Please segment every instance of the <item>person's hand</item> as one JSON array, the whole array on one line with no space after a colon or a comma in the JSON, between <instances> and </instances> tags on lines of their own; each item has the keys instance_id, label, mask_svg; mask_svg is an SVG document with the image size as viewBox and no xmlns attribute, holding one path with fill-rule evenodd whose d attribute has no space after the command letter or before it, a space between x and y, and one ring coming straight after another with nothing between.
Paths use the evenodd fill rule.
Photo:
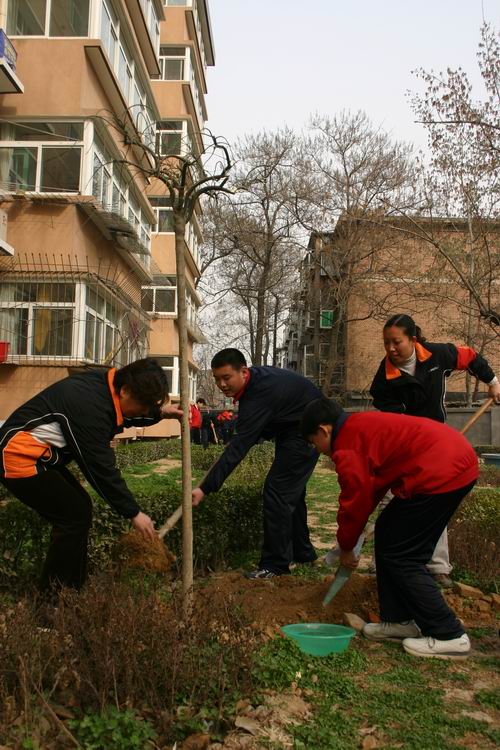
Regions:
<instances>
[{"instance_id":1,"label":"person's hand","mask_svg":"<svg viewBox=\"0 0 500 750\"><path fill-rule=\"evenodd\" d=\"M204 498L205 494L201 488L197 487L192 492L192 502L193 506L198 506Z\"/></svg>"},{"instance_id":2,"label":"person's hand","mask_svg":"<svg viewBox=\"0 0 500 750\"><path fill-rule=\"evenodd\" d=\"M154 541L157 535L155 529L154 524L150 517L144 513L140 511L136 516L131 519L132 524L137 531L142 535L145 540L150 541Z\"/></svg>"},{"instance_id":3,"label":"person's hand","mask_svg":"<svg viewBox=\"0 0 500 750\"><path fill-rule=\"evenodd\" d=\"M177 406L173 404L168 403L161 407L161 414L162 418L167 419L176 419L181 420L183 415L183 410Z\"/></svg>"},{"instance_id":4,"label":"person's hand","mask_svg":"<svg viewBox=\"0 0 500 750\"><path fill-rule=\"evenodd\" d=\"M489 397L493 398L495 402L495 403L500 404L500 382L497 382L497 383L490 385L488 389L488 393Z\"/></svg>"},{"instance_id":5,"label":"person's hand","mask_svg":"<svg viewBox=\"0 0 500 750\"><path fill-rule=\"evenodd\" d=\"M342 549L340 553L339 560L341 565L347 568L354 569L358 566L359 562L359 558L355 556L353 550L346 551Z\"/></svg>"}]
</instances>

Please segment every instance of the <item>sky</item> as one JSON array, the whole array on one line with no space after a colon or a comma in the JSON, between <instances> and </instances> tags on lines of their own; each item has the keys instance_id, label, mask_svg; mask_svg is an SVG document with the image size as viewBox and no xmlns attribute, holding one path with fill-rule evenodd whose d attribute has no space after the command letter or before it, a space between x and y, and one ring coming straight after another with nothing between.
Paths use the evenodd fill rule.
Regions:
<instances>
[{"instance_id":1,"label":"sky","mask_svg":"<svg viewBox=\"0 0 500 750\"><path fill-rule=\"evenodd\" d=\"M209 0L217 64L208 71L208 125L214 134L224 136L231 142L246 133L279 128L285 124L298 131L306 125L309 115L317 112L331 116L342 110L364 110L375 124L391 134L394 139L409 141L419 148L425 148L426 138L423 128L414 123L406 92L422 90L422 86L411 71L420 67L437 71L460 66L470 73L470 79L481 93L476 57L480 26L484 18L500 29L500 0L492 0L298 0Z\"/></svg>"}]
</instances>

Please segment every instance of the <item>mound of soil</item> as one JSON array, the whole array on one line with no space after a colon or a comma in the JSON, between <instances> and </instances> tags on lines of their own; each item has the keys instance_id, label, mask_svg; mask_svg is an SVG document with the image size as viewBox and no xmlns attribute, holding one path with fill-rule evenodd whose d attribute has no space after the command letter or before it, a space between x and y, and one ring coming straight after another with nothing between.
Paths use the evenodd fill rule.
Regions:
<instances>
[{"instance_id":1,"label":"mound of soil","mask_svg":"<svg viewBox=\"0 0 500 750\"><path fill-rule=\"evenodd\" d=\"M259 629L272 628L299 621L340 623L344 612L351 612L359 615L367 620L370 613L378 609L375 578L368 576L354 574L328 606L324 609L322 602L331 583L332 577L328 577L321 581L311 581L292 576L283 576L267 581L251 581L244 578L241 573L230 572L215 575L203 581L195 596L195 606L205 613L205 617L217 619L218 612L229 607L237 608L246 620Z\"/></svg>"},{"instance_id":2,"label":"mound of soil","mask_svg":"<svg viewBox=\"0 0 500 750\"><path fill-rule=\"evenodd\" d=\"M267 581L249 581L237 572L217 573L200 581L195 594L195 607L204 618L217 621L220 613L231 607L236 608L256 630L269 632L285 624L297 622L315 622L342 623L344 613L353 613L368 621L376 621L378 613L378 601L375 577L355 573L326 608L321 605L333 578L328 576L318 582L292 576L283 576ZM453 611L464 621L466 627L494 626L495 615L492 609L482 609L478 602L460 596L453 592L443 592Z\"/></svg>"},{"instance_id":3,"label":"mound of soil","mask_svg":"<svg viewBox=\"0 0 500 750\"><path fill-rule=\"evenodd\" d=\"M158 573L165 573L169 571L176 558L166 546L164 542L158 538L153 541L145 540L135 529L121 536L116 546L115 555L123 569L130 570L141 570L145 572Z\"/></svg>"}]
</instances>

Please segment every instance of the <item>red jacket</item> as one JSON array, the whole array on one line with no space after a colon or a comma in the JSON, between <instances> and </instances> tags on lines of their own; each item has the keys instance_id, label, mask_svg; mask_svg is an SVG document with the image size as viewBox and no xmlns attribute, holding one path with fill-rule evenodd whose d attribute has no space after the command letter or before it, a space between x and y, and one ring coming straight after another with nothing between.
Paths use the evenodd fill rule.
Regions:
<instances>
[{"instance_id":1,"label":"red jacket","mask_svg":"<svg viewBox=\"0 0 500 750\"><path fill-rule=\"evenodd\" d=\"M192 404L190 407L189 423L191 428L200 428L202 424L202 417L201 413L199 409L196 405Z\"/></svg>"},{"instance_id":2,"label":"red jacket","mask_svg":"<svg viewBox=\"0 0 500 750\"><path fill-rule=\"evenodd\" d=\"M377 412L365 412L342 416L334 431L331 457L335 464L341 489L339 501L337 540L343 550L353 549L371 513L389 489L397 497L410 500L412 496L423 494L442 494L465 486L478 478L478 461L475 453L468 441L458 432L447 425L425 418Z\"/></svg>"}]
</instances>

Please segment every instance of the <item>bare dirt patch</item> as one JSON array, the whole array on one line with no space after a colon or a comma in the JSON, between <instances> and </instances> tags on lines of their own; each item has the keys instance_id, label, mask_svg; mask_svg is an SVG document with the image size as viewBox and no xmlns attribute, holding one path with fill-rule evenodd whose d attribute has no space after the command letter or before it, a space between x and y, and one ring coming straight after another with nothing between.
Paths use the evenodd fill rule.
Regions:
<instances>
[{"instance_id":1,"label":"bare dirt patch","mask_svg":"<svg viewBox=\"0 0 500 750\"><path fill-rule=\"evenodd\" d=\"M203 579L196 593L196 607L208 620L217 620L220 612L230 607L237 608L256 629L269 632L285 624L299 621L341 623L345 612L356 614L367 621L379 610L375 577L355 573L333 600L325 609L322 604L332 580L332 575L316 582L292 576L284 576L267 581L248 581L238 572L226 572L213 575L208 579ZM495 617L493 612L480 611L475 603L454 594L445 592L445 597L459 617L464 620L466 627L494 627Z\"/></svg>"}]
</instances>

